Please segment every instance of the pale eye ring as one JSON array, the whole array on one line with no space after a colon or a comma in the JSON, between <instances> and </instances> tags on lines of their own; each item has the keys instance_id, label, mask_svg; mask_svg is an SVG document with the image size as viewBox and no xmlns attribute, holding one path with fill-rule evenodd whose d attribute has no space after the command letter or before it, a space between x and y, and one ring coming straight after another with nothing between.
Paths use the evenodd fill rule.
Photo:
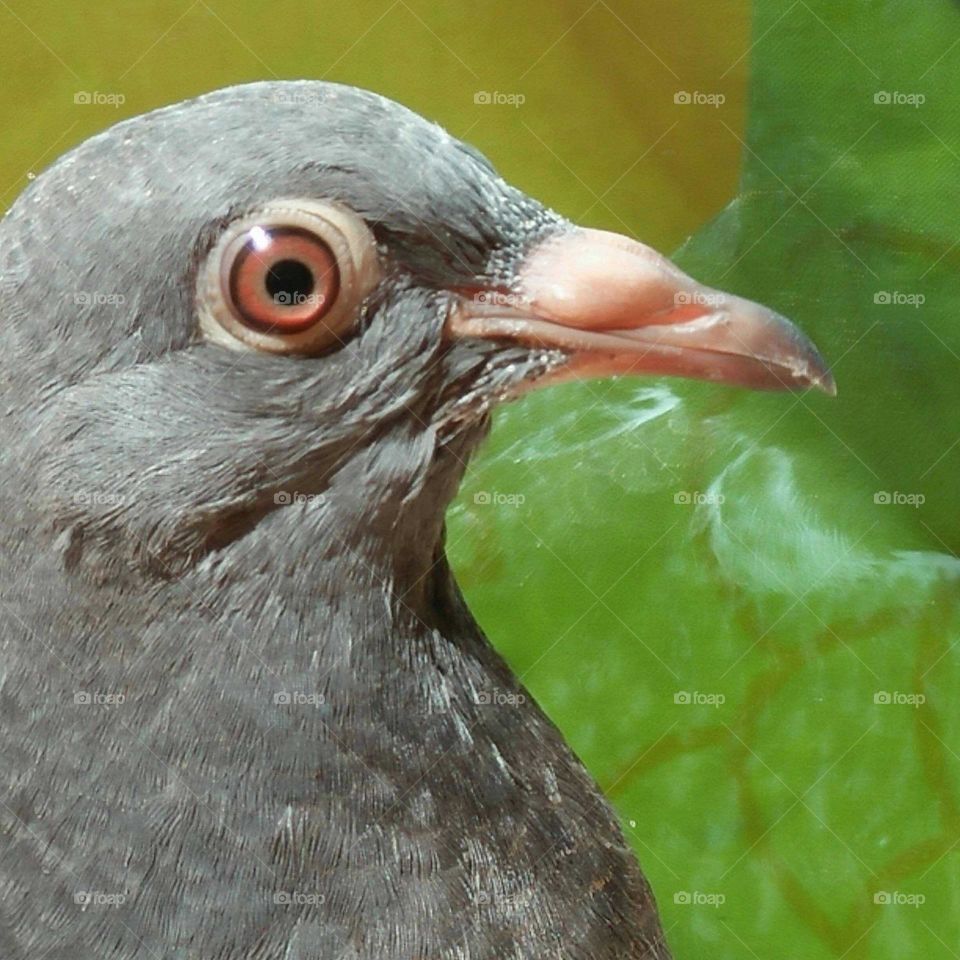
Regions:
<instances>
[{"instance_id":1,"label":"pale eye ring","mask_svg":"<svg viewBox=\"0 0 960 960\"><path fill-rule=\"evenodd\" d=\"M364 221L347 209L329 202L279 200L231 224L207 257L198 277L198 308L201 330L206 337L236 348L252 348L274 352L318 353L343 343L356 322L359 304L380 278L375 240Z\"/></svg>"}]
</instances>

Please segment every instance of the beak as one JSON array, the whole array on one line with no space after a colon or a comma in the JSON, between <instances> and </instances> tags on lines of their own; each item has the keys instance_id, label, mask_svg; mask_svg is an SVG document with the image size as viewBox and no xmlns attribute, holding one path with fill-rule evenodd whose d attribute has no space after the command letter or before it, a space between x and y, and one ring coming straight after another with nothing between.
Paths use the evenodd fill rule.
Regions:
<instances>
[{"instance_id":1,"label":"beak","mask_svg":"<svg viewBox=\"0 0 960 960\"><path fill-rule=\"evenodd\" d=\"M626 374L672 375L763 389L818 388L833 396L837 392L833 378L813 344L792 323L764 306L699 284L650 247L624 236L600 230L577 228L567 233L548 238L528 254L518 270L515 292L476 291L471 301L464 298L448 319L447 334L452 337L489 339L566 352L570 361L550 380Z\"/></svg>"}]
</instances>

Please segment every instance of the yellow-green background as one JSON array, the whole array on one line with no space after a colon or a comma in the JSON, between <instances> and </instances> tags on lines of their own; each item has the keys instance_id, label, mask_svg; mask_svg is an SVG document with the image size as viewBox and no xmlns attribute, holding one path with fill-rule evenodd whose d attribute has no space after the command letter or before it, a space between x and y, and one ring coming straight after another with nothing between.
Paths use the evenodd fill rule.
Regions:
<instances>
[{"instance_id":1,"label":"yellow-green background","mask_svg":"<svg viewBox=\"0 0 960 960\"><path fill-rule=\"evenodd\" d=\"M459 4L403 0L353 4L203 0L51 5L0 0L2 202L6 204L56 155L115 120L222 85L263 78L325 78L367 86L400 100L479 146L509 179L575 220L631 233L669 252L685 243L679 259L702 279L769 302L810 331L835 365L841 397L754 396L698 384L579 384L543 391L504 411L450 518L451 554L477 616L613 798L657 893L677 958L951 958L960 952L960 816L956 670L960 439L960 344L954 317L958 255L960 9L950 0L673 0ZM123 95L119 108L74 104L78 91ZM519 107L475 104L479 91L523 95ZM723 95L720 107L674 103L680 91ZM924 93L921 107L875 101L881 92ZM925 498L921 507L876 502L884 491ZM889 292L924 296L920 307L877 300ZM478 503L478 492L513 494L513 506ZM875 702L884 693L925 699L921 706ZM675 703L684 691L723 703Z\"/></svg>"}]
</instances>

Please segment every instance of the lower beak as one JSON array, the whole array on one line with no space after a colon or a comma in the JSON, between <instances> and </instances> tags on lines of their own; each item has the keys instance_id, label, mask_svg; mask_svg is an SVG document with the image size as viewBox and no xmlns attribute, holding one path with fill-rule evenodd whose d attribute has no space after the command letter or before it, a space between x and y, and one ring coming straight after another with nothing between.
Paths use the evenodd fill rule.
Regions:
<instances>
[{"instance_id":1,"label":"lower beak","mask_svg":"<svg viewBox=\"0 0 960 960\"><path fill-rule=\"evenodd\" d=\"M760 304L698 284L650 247L618 234L577 227L568 233L548 238L530 252L518 270L515 292L476 291L471 301L464 298L448 319L448 335L499 340L565 352L570 359L560 372L562 378L624 374L673 375L763 389L818 388L831 395L837 393L833 377L813 344L789 321Z\"/></svg>"}]
</instances>

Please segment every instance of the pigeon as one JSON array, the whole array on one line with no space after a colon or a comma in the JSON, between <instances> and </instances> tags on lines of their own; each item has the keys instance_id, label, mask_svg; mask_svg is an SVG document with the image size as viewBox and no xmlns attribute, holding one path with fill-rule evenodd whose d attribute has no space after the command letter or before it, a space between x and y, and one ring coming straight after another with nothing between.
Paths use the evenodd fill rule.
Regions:
<instances>
[{"instance_id":1,"label":"pigeon","mask_svg":"<svg viewBox=\"0 0 960 960\"><path fill-rule=\"evenodd\" d=\"M669 956L653 896L607 799L471 617L444 554L444 514L497 405L548 383L621 374L691 377L762 389L835 387L823 359L796 327L766 307L700 285L639 240L575 224L505 182L481 153L398 103L353 87L316 80L237 85L121 122L74 148L29 184L0 223L2 422L0 669L0 956L6 960L660 960Z\"/></svg>"}]
</instances>

